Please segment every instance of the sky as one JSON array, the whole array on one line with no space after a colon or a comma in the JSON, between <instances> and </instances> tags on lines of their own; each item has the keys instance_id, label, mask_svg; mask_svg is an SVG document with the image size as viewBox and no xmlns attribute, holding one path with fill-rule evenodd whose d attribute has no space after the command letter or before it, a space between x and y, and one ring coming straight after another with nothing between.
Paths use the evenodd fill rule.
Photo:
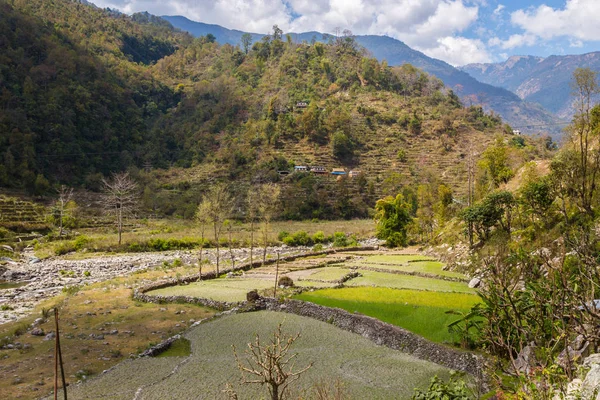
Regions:
<instances>
[{"instance_id":1,"label":"sky","mask_svg":"<svg viewBox=\"0 0 600 400\"><path fill-rule=\"evenodd\" d=\"M285 32L317 31L332 34L336 28L351 30L355 34L387 35L402 41L411 47L456 66L472 63L501 62L513 55L532 55L544 57L551 55L579 54L600 50L600 23L596 20L600 13L600 0L351 0L92 0L98 7L108 7L128 14L143 11L156 15L181 15L195 21L220 25L228 28L257 33L269 33L275 23Z\"/></svg>"}]
</instances>

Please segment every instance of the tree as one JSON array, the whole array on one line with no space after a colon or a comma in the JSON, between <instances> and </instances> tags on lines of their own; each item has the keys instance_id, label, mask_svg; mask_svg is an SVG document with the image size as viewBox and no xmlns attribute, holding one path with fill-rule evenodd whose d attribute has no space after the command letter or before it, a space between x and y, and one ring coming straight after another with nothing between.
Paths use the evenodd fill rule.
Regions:
<instances>
[{"instance_id":1,"label":"tree","mask_svg":"<svg viewBox=\"0 0 600 400\"><path fill-rule=\"evenodd\" d=\"M216 249L216 273L219 274L220 256L220 236L224 222L232 211L232 199L224 184L220 183L211 186L204 196L198 208L200 210L206 215L205 217L207 222L212 225L214 238Z\"/></svg>"},{"instance_id":2,"label":"tree","mask_svg":"<svg viewBox=\"0 0 600 400\"><path fill-rule=\"evenodd\" d=\"M248 54L249 50L251 47L253 41L252 36L250 33L244 33L241 38L241 43L245 54Z\"/></svg>"},{"instance_id":3,"label":"tree","mask_svg":"<svg viewBox=\"0 0 600 400\"><path fill-rule=\"evenodd\" d=\"M257 219L259 203L258 200L258 191L254 190L254 187L251 187L247 194L246 202L247 206L246 220L250 223L250 263L253 263L254 237L255 224Z\"/></svg>"},{"instance_id":4,"label":"tree","mask_svg":"<svg viewBox=\"0 0 600 400\"><path fill-rule=\"evenodd\" d=\"M104 194L102 201L103 207L106 213L115 217L118 231L118 244L121 245L122 239L123 219L133 215L138 205L139 196L137 183L131 178L128 172L124 172L113 174L110 180L102 179L103 189Z\"/></svg>"},{"instance_id":5,"label":"tree","mask_svg":"<svg viewBox=\"0 0 600 400\"><path fill-rule=\"evenodd\" d=\"M68 187L62 184L58 191L59 196L55 203L54 207L55 217L58 224L59 230L59 236L63 236L63 230L64 220L68 213L68 209L67 204L71 201L73 194L73 188Z\"/></svg>"},{"instance_id":6,"label":"tree","mask_svg":"<svg viewBox=\"0 0 600 400\"><path fill-rule=\"evenodd\" d=\"M300 337L300 332L293 336L286 336L282 331L282 323L279 323L269 344L262 345L260 337L257 333L254 343L248 343L248 348L245 352L248 357L245 362L239 358L235 346L233 346L233 350L237 365L242 374L242 382L245 384L253 384L268 385L268 388L271 400L276 400L283 399L290 384L299 378L299 376L312 367L312 362L302 369L295 371L295 359L299 353L288 354L293 343Z\"/></svg>"},{"instance_id":7,"label":"tree","mask_svg":"<svg viewBox=\"0 0 600 400\"><path fill-rule=\"evenodd\" d=\"M592 98L600 92L600 86L597 79L597 73L588 68L577 68L573 75L572 89L575 96L575 109L576 113L569 128L571 144L579 152L578 169L575 177L577 181L574 187L577 192L579 207L591 216L593 216L592 202L596 187L596 177L600 169L600 151L599 147L600 121L600 110L598 106L592 108Z\"/></svg>"},{"instance_id":8,"label":"tree","mask_svg":"<svg viewBox=\"0 0 600 400\"><path fill-rule=\"evenodd\" d=\"M263 265L266 261L266 257L268 248L268 238L270 223L274 216L277 210L278 203L280 192L280 187L271 183L267 183L259 186L258 191L258 214L261 221L261 230L263 249Z\"/></svg>"},{"instance_id":9,"label":"tree","mask_svg":"<svg viewBox=\"0 0 600 400\"><path fill-rule=\"evenodd\" d=\"M209 215L210 211L209 206L209 202L203 200L199 205L196 212L196 221L199 223L200 227L201 238L199 255L198 259L199 273L199 280L202 280L203 250L205 242L205 234L206 228L210 223Z\"/></svg>"},{"instance_id":10,"label":"tree","mask_svg":"<svg viewBox=\"0 0 600 400\"><path fill-rule=\"evenodd\" d=\"M398 194L395 198L391 196L378 200L375 207L376 234L377 238L386 240L386 245L390 247L405 246L407 243L407 226L411 223L412 219L410 212L410 206L405 200L403 194Z\"/></svg>"}]
</instances>

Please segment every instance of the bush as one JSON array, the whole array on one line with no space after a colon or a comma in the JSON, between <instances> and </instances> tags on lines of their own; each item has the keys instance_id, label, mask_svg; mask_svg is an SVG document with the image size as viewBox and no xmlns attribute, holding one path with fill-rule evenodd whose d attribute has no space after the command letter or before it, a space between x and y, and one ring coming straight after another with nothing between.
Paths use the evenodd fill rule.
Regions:
<instances>
[{"instance_id":1,"label":"bush","mask_svg":"<svg viewBox=\"0 0 600 400\"><path fill-rule=\"evenodd\" d=\"M278 235L278 240L281 241L285 241L283 240L287 237L289 237L290 233L286 231L280 231Z\"/></svg>"},{"instance_id":2,"label":"bush","mask_svg":"<svg viewBox=\"0 0 600 400\"><path fill-rule=\"evenodd\" d=\"M311 244L312 243L311 238L305 231L298 231L291 235L284 238L283 241L286 245L291 246L306 246Z\"/></svg>"},{"instance_id":3,"label":"bush","mask_svg":"<svg viewBox=\"0 0 600 400\"><path fill-rule=\"evenodd\" d=\"M61 243L55 248L55 254L59 256L62 255L68 254L68 253L76 251L76 248L74 242L70 241L66 241Z\"/></svg>"},{"instance_id":4,"label":"bush","mask_svg":"<svg viewBox=\"0 0 600 400\"><path fill-rule=\"evenodd\" d=\"M288 287L292 287L294 286L294 282L293 281L290 277L286 276L283 276L279 279L278 284L279 286Z\"/></svg>"},{"instance_id":5,"label":"bush","mask_svg":"<svg viewBox=\"0 0 600 400\"><path fill-rule=\"evenodd\" d=\"M73 244L76 250L80 250L86 247L86 246L90 241L90 240L87 236L83 235L81 235L76 237Z\"/></svg>"},{"instance_id":6,"label":"bush","mask_svg":"<svg viewBox=\"0 0 600 400\"><path fill-rule=\"evenodd\" d=\"M348 239L345 233L341 232L335 232L333 238L333 243L334 247L344 247L348 246Z\"/></svg>"},{"instance_id":7,"label":"bush","mask_svg":"<svg viewBox=\"0 0 600 400\"><path fill-rule=\"evenodd\" d=\"M323 231L318 231L314 233L312 237L312 241L316 244L321 243L325 243L326 241L326 237Z\"/></svg>"},{"instance_id":8,"label":"bush","mask_svg":"<svg viewBox=\"0 0 600 400\"><path fill-rule=\"evenodd\" d=\"M323 250L323 245L319 243L319 244L314 245L313 249L311 249L315 252L318 252Z\"/></svg>"}]
</instances>

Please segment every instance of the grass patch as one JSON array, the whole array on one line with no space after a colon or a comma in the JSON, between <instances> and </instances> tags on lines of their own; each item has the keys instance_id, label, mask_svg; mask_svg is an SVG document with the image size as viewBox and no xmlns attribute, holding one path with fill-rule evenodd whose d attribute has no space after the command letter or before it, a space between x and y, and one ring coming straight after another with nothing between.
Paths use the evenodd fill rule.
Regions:
<instances>
[{"instance_id":1,"label":"grass patch","mask_svg":"<svg viewBox=\"0 0 600 400\"><path fill-rule=\"evenodd\" d=\"M312 292L306 292L296 296L296 299L308 301L325 306L341 308L351 312L358 312L404 328L435 342L446 343L453 343L456 338L448 332L447 325L457 319L457 315L448 315L445 311L453 310L463 312L469 311L473 305L480 301L479 297L475 295L459 293L448 293L363 287L362 288L325 289Z\"/></svg>"},{"instance_id":2,"label":"grass patch","mask_svg":"<svg viewBox=\"0 0 600 400\"><path fill-rule=\"evenodd\" d=\"M400 271L422 273L441 276L459 278L467 278L464 274L452 271L444 271L442 268L446 265L438 261L418 261L414 262L393 264L389 263L383 264L379 264L368 260L359 260L347 265L358 267L374 268L392 271Z\"/></svg>"},{"instance_id":3,"label":"grass patch","mask_svg":"<svg viewBox=\"0 0 600 400\"><path fill-rule=\"evenodd\" d=\"M221 278L217 279L191 283L187 285L173 286L155 290L148 292L149 295L176 296L189 296L212 299L218 301L230 302L245 301L247 292L255 289L261 290L273 287L274 281L264 279L244 278Z\"/></svg>"},{"instance_id":4,"label":"grass patch","mask_svg":"<svg viewBox=\"0 0 600 400\"><path fill-rule=\"evenodd\" d=\"M253 313L232 315L199 325L184 335L192 343L192 353L185 363L180 363L175 373L171 375L177 358L153 358L130 360L105 374L73 388L69 394L74 398L83 399L109 398L113 399L132 399L139 387L146 386L139 394L142 399L218 399L225 398L222 392L226 383L230 383L239 395L240 400L267 398L267 389L258 385L242 385L231 348L234 344L243 357L248 342L252 342L258 333L265 343L279 322L283 322L283 331L288 335L300 332L301 336L293 345L292 352L298 354L295 364L298 369L313 361L315 365L291 385L289 398L315 398L312 389L317 382L334 382L339 379L343 385L346 399L372 399L411 398L415 387L425 389L435 374L446 380L449 375L449 370L436 364L414 358L409 355L377 345L359 335L341 330L332 325L305 317L272 312Z\"/></svg>"},{"instance_id":5,"label":"grass patch","mask_svg":"<svg viewBox=\"0 0 600 400\"><path fill-rule=\"evenodd\" d=\"M375 255L367 258L367 261L372 262L379 262L399 264L404 264L409 262L420 261L435 261L435 259L427 256L419 255Z\"/></svg>"},{"instance_id":6,"label":"grass patch","mask_svg":"<svg viewBox=\"0 0 600 400\"><path fill-rule=\"evenodd\" d=\"M159 354L157 357L188 357L191 353L191 343L188 339L184 338L179 338L172 343L167 350Z\"/></svg>"},{"instance_id":7,"label":"grass patch","mask_svg":"<svg viewBox=\"0 0 600 400\"><path fill-rule=\"evenodd\" d=\"M326 267L322 268L314 269L315 272L311 274L304 279L311 280L319 280L333 282L339 281L342 277L351 272L351 270L347 268L333 267Z\"/></svg>"},{"instance_id":8,"label":"grass patch","mask_svg":"<svg viewBox=\"0 0 600 400\"><path fill-rule=\"evenodd\" d=\"M402 289L411 289L442 292L456 292L474 294L476 293L475 289L469 288L467 284L462 282L456 282L410 275L392 274L381 272L377 272L365 270L358 270L363 276L353 279L347 282L346 286L372 286Z\"/></svg>"}]
</instances>

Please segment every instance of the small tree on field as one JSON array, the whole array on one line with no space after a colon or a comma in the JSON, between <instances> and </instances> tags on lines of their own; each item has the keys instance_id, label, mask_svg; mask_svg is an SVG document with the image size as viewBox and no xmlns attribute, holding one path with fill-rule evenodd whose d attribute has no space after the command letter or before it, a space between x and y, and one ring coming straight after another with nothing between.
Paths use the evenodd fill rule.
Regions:
<instances>
[{"instance_id":1,"label":"small tree on field","mask_svg":"<svg viewBox=\"0 0 600 400\"><path fill-rule=\"evenodd\" d=\"M58 192L59 196L55 203L54 208L53 207L55 222L59 228L59 236L63 235L64 218L68 216L69 209L68 205L71 200L73 196L73 189L62 184Z\"/></svg>"},{"instance_id":2,"label":"small tree on field","mask_svg":"<svg viewBox=\"0 0 600 400\"><path fill-rule=\"evenodd\" d=\"M232 199L224 184L215 184L206 192L198 209L202 211L205 215L206 221L212 225L216 249L216 273L219 274L220 256L220 236L224 222L231 212L232 208Z\"/></svg>"},{"instance_id":3,"label":"small tree on field","mask_svg":"<svg viewBox=\"0 0 600 400\"><path fill-rule=\"evenodd\" d=\"M135 181L130 176L128 172L118 173L113 174L110 180L102 180L104 193L103 200L103 208L107 214L115 217L118 230L118 244L121 245L122 239L123 219L134 214L137 208L139 198L138 187Z\"/></svg>"},{"instance_id":4,"label":"small tree on field","mask_svg":"<svg viewBox=\"0 0 600 400\"><path fill-rule=\"evenodd\" d=\"M198 207L196 213L196 220L200 227L201 239L200 246L200 250L198 259L199 273L199 280L202 280L203 251L205 240L206 227L210 224L208 202L203 201Z\"/></svg>"},{"instance_id":5,"label":"small tree on field","mask_svg":"<svg viewBox=\"0 0 600 400\"><path fill-rule=\"evenodd\" d=\"M271 220L274 218L277 208L280 192L280 188L272 183L268 183L266 184L262 184L258 189L258 212L262 224L261 229L263 248L263 262L265 264L268 246L268 234Z\"/></svg>"},{"instance_id":6,"label":"small tree on field","mask_svg":"<svg viewBox=\"0 0 600 400\"><path fill-rule=\"evenodd\" d=\"M254 240L254 236L255 224L257 219L259 203L258 192L251 187L249 191L248 191L246 200L247 206L246 220L250 223L250 263L252 264L253 260Z\"/></svg>"},{"instance_id":7,"label":"small tree on field","mask_svg":"<svg viewBox=\"0 0 600 400\"><path fill-rule=\"evenodd\" d=\"M254 343L248 343L248 348L245 352L248 357L246 360L241 360L238 355L234 345L233 350L237 365L242 374L242 383L247 384L254 384L267 385L269 390L271 400L277 400L285 398L286 391L291 383L299 378L299 376L312 367L312 361L308 366L294 372L295 362L298 353L288 354L293 343L300 337L299 333L293 336L286 336L282 331L282 323L280 323L274 332L270 343L266 344L261 343L258 333Z\"/></svg>"}]
</instances>

